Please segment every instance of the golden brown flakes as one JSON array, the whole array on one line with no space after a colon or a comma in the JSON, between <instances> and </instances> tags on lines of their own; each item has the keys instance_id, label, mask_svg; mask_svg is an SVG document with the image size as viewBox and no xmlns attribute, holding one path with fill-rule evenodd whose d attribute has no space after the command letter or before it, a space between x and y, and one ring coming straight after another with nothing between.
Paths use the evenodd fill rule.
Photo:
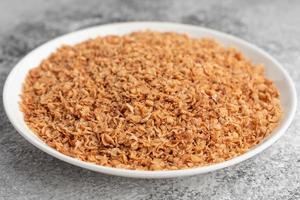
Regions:
<instances>
[{"instance_id":1,"label":"golden brown flakes","mask_svg":"<svg viewBox=\"0 0 300 200\"><path fill-rule=\"evenodd\" d=\"M133 33L128 35L100 37L86 41L74 46L63 46L43 61L40 65L29 72L25 82L20 106L27 124L36 134L50 146L65 154L81 160L112 167L143 170L173 170L206 165L230 159L243 153L258 143L272 131L279 123L282 113L279 98L279 93L272 82L264 77L264 66L254 65L235 49L223 47L212 39L191 39L187 35L146 31Z\"/></svg>"}]
</instances>

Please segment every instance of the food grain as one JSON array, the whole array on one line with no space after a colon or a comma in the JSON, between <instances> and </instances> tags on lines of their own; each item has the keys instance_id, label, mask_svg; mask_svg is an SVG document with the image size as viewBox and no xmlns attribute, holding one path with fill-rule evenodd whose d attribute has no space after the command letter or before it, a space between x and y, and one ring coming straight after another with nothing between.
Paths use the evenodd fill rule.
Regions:
<instances>
[{"instance_id":1,"label":"food grain","mask_svg":"<svg viewBox=\"0 0 300 200\"><path fill-rule=\"evenodd\" d=\"M81 160L111 167L145 170L173 170L207 165L224 161L242 154L262 141L279 123L282 113L279 98L279 93L273 83L264 76L264 66L253 64L236 49L225 47L212 39L194 39L186 35L168 32L164 33L148 31L142 31L123 36L107 36L88 40L74 46L63 46L53 53L38 66L30 71L25 81L21 98L20 107L29 128L50 146L65 154Z\"/></svg>"}]
</instances>

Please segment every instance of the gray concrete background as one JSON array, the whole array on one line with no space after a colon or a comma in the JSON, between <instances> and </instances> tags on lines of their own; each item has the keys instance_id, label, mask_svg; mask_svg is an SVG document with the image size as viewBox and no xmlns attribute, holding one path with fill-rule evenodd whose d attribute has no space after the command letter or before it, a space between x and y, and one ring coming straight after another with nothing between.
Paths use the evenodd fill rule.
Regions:
<instances>
[{"instance_id":1,"label":"gray concrete background","mask_svg":"<svg viewBox=\"0 0 300 200\"><path fill-rule=\"evenodd\" d=\"M179 179L153 180L130 179L99 174L70 165L51 157L32 146L16 132L6 117L1 102L0 107L0 199L123 199L127 200L148 199L188 199L235 200L266 199L270 200L281 199L295 200L300 199L300 118L299 111L292 125L288 131L279 141L266 151L252 159L232 167L212 173ZM129 0L121 1L102 1L92 0L88 1L70 0L51 1L41 0L0 0L0 92L2 96L2 88L7 75L17 61L32 49L44 42L59 35L85 27L120 21L152 20L180 22L204 26L232 34L247 40L263 48L281 62L295 81L298 92L300 85L300 1L296 0L288 1L269 1L263 0L245 1L237 0L211 1L197 0L173 1L169 0L153 1L133 1Z\"/></svg>"}]
</instances>

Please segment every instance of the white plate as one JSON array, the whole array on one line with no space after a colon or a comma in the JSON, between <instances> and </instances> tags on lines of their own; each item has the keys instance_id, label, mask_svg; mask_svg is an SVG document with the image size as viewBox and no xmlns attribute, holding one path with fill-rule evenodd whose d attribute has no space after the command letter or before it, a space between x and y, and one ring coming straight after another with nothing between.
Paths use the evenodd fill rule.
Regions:
<instances>
[{"instance_id":1,"label":"white plate","mask_svg":"<svg viewBox=\"0 0 300 200\"><path fill-rule=\"evenodd\" d=\"M8 117L15 128L23 137L35 146L45 152L59 159L74 165L91 170L107 174L129 177L142 178L162 178L186 176L190 175L206 173L233 165L252 157L266 149L281 137L285 132L291 123L296 111L296 93L294 85L288 74L278 62L268 54L255 46L235 37L212 30L195 26L171 23L151 22L130 22L128 23L123 23L104 25L90 28L74 32L60 37L50 41L34 50L24 57L14 68L9 75L4 86L3 97L4 106ZM144 171L120 169L97 165L79 160L65 155L48 146L41 140L29 129L24 121L22 112L19 109L20 96L23 82L29 70L34 67L38 66L41 61L63 44L68 44L72 45L91 38L113 34L120 35L144 29L149 29L157 31L169 31L181 33L186 33L193 37L211 37L226 45L235 47L244 53L250 59L255 63L261 63L265 65L266 69L266 75L269 79L273 80L280 92L281 103L284 111L284 116L278 128L260 144L251 149L246 153L227 161L220 163L202 167L181 170L159 171Z\"/></svg>"}]
</instances>

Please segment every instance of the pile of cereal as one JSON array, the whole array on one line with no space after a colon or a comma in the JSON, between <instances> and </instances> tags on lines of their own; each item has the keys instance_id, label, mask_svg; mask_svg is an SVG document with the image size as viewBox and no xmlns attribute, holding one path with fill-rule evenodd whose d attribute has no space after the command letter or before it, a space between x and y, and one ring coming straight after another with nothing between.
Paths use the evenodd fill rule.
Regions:
<instances>
[{"instance_id":1,"label":"pile of cereal","mask_svg":"<svg viewBox=\"0 0 300 200\"><path fill-rule=\"evenodd\" d=\"M264 68L260 65L254 65L238 51L232 48L225 48L212 39L194 39L182 34L142 31L123 36L109 36L92 39L73 46L64 46L60 48L37 67L31 70L26 79L20 104L26 122L30 129L49 145L62 153L81 160L112 167L145 170L168 170L188 168L221 162L242 154L263 140L278 125L282 114L278 91L272 82L264 77Z\"/></svg>"}]
</instances>

